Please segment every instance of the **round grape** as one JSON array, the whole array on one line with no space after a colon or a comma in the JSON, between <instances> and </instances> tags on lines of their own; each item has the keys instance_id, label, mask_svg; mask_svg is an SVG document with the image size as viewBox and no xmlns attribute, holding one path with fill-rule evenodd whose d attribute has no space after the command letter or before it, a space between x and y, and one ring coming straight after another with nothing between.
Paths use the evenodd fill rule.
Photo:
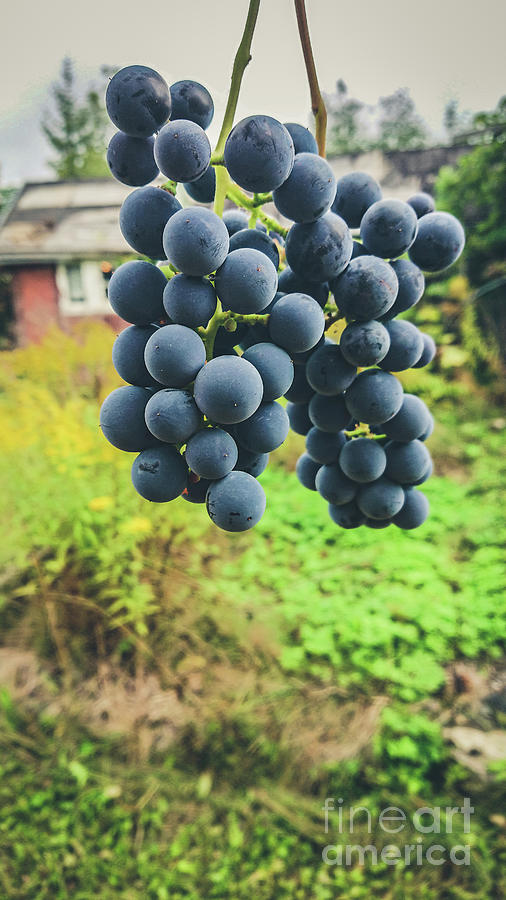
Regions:
<instances>
[{"instance_id":1,"label":"round grape","mask_svg":"<svg viewBox=\"0 0 506 900\"><path fill-rule=\"evenodd\" d=\"M182 182L187 193L195 202L204 203L212 203L215 197L216 181L214 166L210 166L199 178L191 182Z\"/></svg>"},{"instance_id":2,"label":"round grape","mask_svg":"<svg viewBox=\"0 0 506 900\"><path fill-rule=\"evenodd\" d=\"M253 364L260 374L263 384L263 401L275 400L284 395L291 385L294 378L294 366L288 354L281 348L274 344L266 342L261 342L247 349L243 354L243 358Z\"/></svg>"},{"instance_id":3,"label":"round grape","mask_svg":"<svg viewBox=\"0 0 506 900\"><path fill-rule=\"evenodd\" d=\"M104 400L100 412L100 426L105 437L114 446L121 450L132 452L137 452L157 444L157 440L149 431L145 422L145 406L152 395L151 391L143 387L126 385L116 389Z\"/></svg>"},{"instance_id":4,"label":"round grape","mask_svg":"<svg viewBox=\"0 0 506 900\"><path fill-rule=\"evenodd\" d=\"M248 229L249 219L248 215L241 210L234 208L223 211L222 219L227 228L230 237L238 231Z\"/></svg>"},{"instance_id":5,"label":"round grape","mask_svg":"<svg viewBox=\"0 0 506 900\"><path fill-rule=\"evenodd\" d=\"M381 199L382 195L381 188L373 177L363 172L352 172L340 178L337 183L335 198L332 204L332 211L343 218L350 228L358 228L365 213L370 206Z\"/></svg>"},{"instance_id":6,"label":"round grape","mask_svg":"<svg viewBox=\"0 0 506 900\"><path fill-rule=\"evenodd\" d=\"M112 122L125 134L140 138L147 137L158 131L168 118L171 112L171 98L167 84L160 74L151 68L139 65L132 65L122 69L113 76L107 88L105 100L108 115Z\"/></svg>"},{"instance_id":7,"label":"round grape","mask_svg":"<svg viewBox=\"0 0 506 900\"><path fill-rule=\"evenodd\" d=\"M415 240L417 234L418 222L416 214L411 206L399 200L379 200L371 205L364 215L360 225L360 235L363 242L370 252L379 257L391 259L400 256L408 250Z\"/></svg>"},{"instance_id":8,"label":"round grape","mask_svg":"<svg viewBox=\"0 0 506 900\"><path fill-rule=\"evenodd\" d=\"M307 434L305 443L307 452L312 459L321 465L334 463L338 461L340 452L347 442L347 438L343 431L335 433L325 432L313 426Z\"/></svg>"},{"instance_id":9,"label":"round grape","mask_svg":"<svg viewBox=\"0 0 506 900\"><path fill-rule=\"evenodd\" d=\"M418 192L408 198L407 202L414 210L418 218L435 211L435 202L431 195L425 192Z\"/></svg>"},{"instance_id":10,"label":"round grape","mask_svg":"<svg viewBox=\"0 0 506 900\"><path fill-rule=\"evenodd\" d=\"M291 269L301 276L316 282L324 282L337 277L347 266L351 258L353 247L353 241L348 228L343 219L330 212L316 221L308 224L295 223L289 230L285 245L286 259Z\"/></svg>"},{"instance_id":11,"label":"round grape","mask_svg":"<svg viewBox=\"0 0 506 900\"><path fill-rule=\"evenodd\" d=\"M179 444L185 443L203 424L203 419L202 415L189 391L173 389L163 389L154 393L148 401L145 411L145 421L150 432L160 440L168 443Z\"/></svg>"},{"instance_id":12,"label":"round grape","mask_svg":"<svg viewBox=\"0 0 506 900\"><path fill-rule=\"evenodd\" d=\"M173 277L167 282L163 296L163 304L168 316L174 323L187 326L194 329L200 326L205 327L215 312L217 301L215 290L210 281L206 278L179 274Z\"/></svg>"},{"instance_id":13,"label":"round grape","mask_svg":"<svg viewBox=\"0 0 506 900\"><path fill-rule=\"evenodd\" d=\"M413 364L413 368L420 368L429 364L435 357L437 348L434 340L431 336L424 332L420 332L423 342L423 348L422 353L418 361Z\"/></svg>"},{"instance_id":14,"label":"round grape","mask_svg":"<svg viewBox=\"0 0 506 900\"><path fill-rule=\"evenodd\" d=\"M308 490L316 491L315 479L321 467L319 463L315 462L307 453L303 453L297 460L295 469L296 475L300 483Z\"/></svg>"},{"instance_id":15,"label":"round grape","mask_svg":"<svg viewBox=\"0 0 506 900\"><path fill-rule=\"evenodd\" d=\"M318 302L320 306L324 307L328 299L329 293L329 286L327 282L322 283L312 282L302 276L298 275L288 266L279 273L278 280L278 290L283 293L301 293L309 295Z\"/></svg>"},{"instance_id":16,"label":"round grape","mask_svg":"<svg viewBox=\"0 0 506 900\"><path fill-rule=\"evenodd\" d=\"M163 245L167 259L178 269L186 275L203 276L216 271L226 258L229 248L229 239L227 230L221 219L214 212L205 208L196 207L180 210L169 219L163 233Z\"/></svg>"},{"instance_id":17,"label":"round grape","mask_svg":"<svg viewBox=\"0 0 506 900\"><path fill-rule=\"evenodd\" d=\"M403 401L398 413L382 426L384 432L390 439L401 442L411 441L421 437L429 427L431 418L430 414L424 402L419 398L412 394L404 394Z\"/></svg>"},{"instance_id":18,"label":"round grape","mask_svg":"<svg viewBox=\"0 0 506 900\"><path fill-rule=\"evenodd\" d=\"M126 197L120 210L119 221L121 231L125 239L134 250L153 259L164 259L162 236L165 225L171 216L181 208L179 201L169 192L156 187L147 186L136 189Z\"/></svg>"},{"instance_id":19,"label":"round grape","mask_svg":"<svg viewBox=\"0 0 506 900\"><path fill-rule=\"evenodd\" d=\"M294 369L294 374L292 382L290 386L285 393L285 398L292 403L299 404L308 403L314 395L314 390L309 383L306 376L305 368L301 366Z\"/></svg>"},{"instance_id":20,"label":"round grape","mask_svg":"<svg viewBox=\"0 0 506 900\"><path fill-rule=\"evenodd\" d=\"M283 123L289 133L293 141L295 154L306 152L316 154L318 153L318 148L315 137L313 135L307 128L297 123Z\"/></svg>"},{"instance_id":21,"label":"round grape","mask_svg":"<svg viewBox=\"0 0 506 900\"><path fill-rule=\"evenodd\" d=\"M275 297L277 286L277 273L274 266L264 253L251 248L241 248L230 252L216 274L215 279L216 292L224 307L240 314L250 314L257 313L265 309Z\"/></svg>"},{"instance_id":22,"label":"round grape","mask_svg":"<svg viewBox=\"0 0 506 900\"><path fill-rule=\"evenodd\" d=\"M387 460L385 473L389 479L403 485L413 484L421 478L427 470L431 457L424 443L418 440L414 440L406 443L392 442L386 445L385 449Z\"/></svg>"},{"instance_id":23,"label":"round grape","mask_svg":"<svg viewBox=\"0 0 506 900\"><path fill-rule=\"evenodd\" d=\"M241 471L244 471L256 478L260 476L266 468L269 460L269 453L263 453L257 454L251 452L240 446L238 448L238 459L234 469Z\"/></svg>"},{"instance_id":24,"label":"round grape","mask_svg":"<svg viewBox=\"0 0 506 900\"><path fill-rule=\"evenodd\" d=\"M301 404L296 404L289 402L286 407L287 414L289 418L291 431L301 435L306 435L313 426L313 424L309 416L307 403Z\"/></svg>"},{"instance_id":25,"label":"round grape","mask_svg":"<svg viewBox=\"0 0 506 900\"><path fill-rule=\"evenodd\" d=\"M122 264L113 274L108 285L108 299L115 313L126 321L138 325L147 325L164 318L163 294L167 281L162 271L151 263L141 260L134 260Z\"/></svg>"},{"instance_id":26,"label":"round grape","mask_svg":"<svg viewBox=\"0 0 506 900\"><path fill-rule=\"evenodd\" d=\"M159 387L158 383L150 374L145 366L144 355L145 347L148 340L157 330L156 326L141 326L131 325L120 333L114 343L112 351L112 362L117 372L123 380L133 385L145 387Z\"/></svg>"},{"instance_id":27,"label":"round grape","mask_svg":"<svg viewBox=\"0 0 506 900\"><path fill-rule=\"evenodd\" d=\"M318 492L323 498L334 505L341 505L349 502L354 499L357 492L357 485L343 473L339 463L332 463L334 464L324 465L319 469L315 479L315 485Z\"/></svg>"},{"instance_id":28,"label":"round grape","mask_svg":"<svg viewBox=\"0 0 506 900\"><path fill-rule=\"evenodd\" d=\"M407 320L394 320L384 323L390 338L390 345L387 353L379 363L380 367L386 371L402 371L412 367L420 358L423 350L423 338L417 327Z\"/></svg>"},{"instance_id":29,"label":"round grape","mask_svg":"<svg viewBox=\"0 0 506 900\"><path fill-rule=\"evenodd\" d=\"M107 164L113 176L122 183L131 186L141 186L146 185L157 177L159 172L154 156L154 137L143 138L133 137L117 132L110 141L107 150Z\"/></svg>"},{"instance_id":30,"label":"round grape","mask_svg":"<svg viewBox=\"0 0 506 900\"><path fill-rule=\"evenodd\" d=\"M330 166L326 160L312 153L300 153L295 156L293 167L290 174L280 187L273 191L273 200L277 208L282 215L298 223L305 223L314 222L329 210L335 196L336 184L335 177Z\"/></svg>"},{"instance_id":31,"label":"round grape","mask_svg":"<svg viewBox=\"0 0 506 900\"><path fill-rule=\"evenodd\" d=\"M266 505L265 493L262 487L254 477L243 471L233 471L218 481L213 481L208 490L206 501L207 511L213 523L225 531L234 532L243 532L255 526L262 518Z\"/></svg>"},{"instance_id":32,"label":"round grape","mask_svg":"<svg viewBox=\"0 0 506 900\"><path fill-rule=\"evenodd\" d=\"M181 80L169 86L172 105L171 120L182 119L192 121L205 130L210 126L214 113L214 106L212 98L208 90L200 83L190 80Z\"/></svg>"},{"instance_id":33,"label":"round grape","mask_svg":"<svg viewBox=\"0 0 506 900\"><path fill-rule=\"evenodd\" d=\"M289 132L278 120L266 115L248 116L233 127L227 139L224 152L225 164L231 177L241 188L255 192L264 192L271 191L280 186L288 177L292 169L294 160L294 147Z\"/></svg>"},{"instance_id":34,"label":"round grape","mask_svg":"<svg viewBox=\"0 0 506 900\"><path fill-rule=\"evenodd\" d=\"M159 169L167 178L183 182L192 182L201 177L207 169L210 163L211 151L209 139L201 127L192 122L183 120L176 120L170 122L163 127L157 135L154 146L154 156Z\"/></svg>"},{"instance_id":35,"label":"round grape","mask_svg":"<svg viewBox=\"0 0 506 900\"><path fill-rule=\"evenodd\" d=\"M411 489L405 490L405 500L401 509L393 518L393 522L400 528L404 530L409 530L414 529L422 525L427 518L429 513L429 502L426 497L422 492Z\"/></svg>"},{"instance_id":36,"label":"round grape","mask_svg":"<svg viewBox=\"0 0 506 900\"><path fill-rule=\"evenodd\" d=\"M372 366L380 362L387 354L390 344L390 335L386 328L378 321L372 320L367 322L351 322L343 331L340 341L340 347L344 358L350 365L363 367Z\"/></svg>"},{"instance_id":37,"label":"round grape","mask_svg":"<svg viewBox=\"0 0 506 900\"><path fill-rule=\"evenodd\" d=\"M161 384L171 387L182 387L193 381L204 364L206 358L205 347L199 335L189 328L176 324L171 324L158 329L147 342L145 352L145 360L148 371Z\"/></svg>"},{"instance_id":38,"label":"round grape","mask_svg":"<svg viewBox=\"0 0 506 900\"><path fill-rule=\"evenodd\" d=\"M238 447L233 437L221 428L211 427L196 432L188 441L185 453L186 462L191 471L204 478L215 480L223 477L233 470L238 458Z\"/></svg>"},{"instance_id":39,"label":"round grape","mask_svg":"<svg viewBox=\"0 0 506 900\"><path fill-rule=\"evenodd\" d=\"M230 240L230 252L244 248L251 248L261 252L266 255L277 271L279 264L279 250L274 241L270 238L268 234L257 229L251 229L246 226L239 230L235 231Z\"/></svg>"},{"instance_id":40,"label":"round grape","mask_svg":"<svg viewBox=\"0 0 506 900\"><path fill-rule=\"evenodd\" d=\"M336 433L344 429L348 424L350 420L350 414L346 405L343 395L333 396L324 396L316 393L309 404L309 416L313 425L325 432Z\"/></svg>"},{"instance_id":41,"label":"round grape","mask_svg":"<svg viewBox=\"0 0 506 900\"><path fill-rule=\"evenodd\" d=\"M382 476L381 478L369 484L364 485L357 494L357 503L361 511L369 518L375 520L379 520L390 519L400 511L404 503L405 497L403 488L398 484L391 481L386 477Z\"/></svg>"},{"instance_id":42,"label":"round grape","mask_svg":"<svg viewBox=\"0 0 506 900\"><path fill-rule=\"evenodd\" d=\"M393 305L398 293L398 281L394 270L387 262L375 256L361 256L352 260L344 272L337 278L331 281L330 287L340 311L348 320L368 321L377 319L385 314Z\"/></svg>"},{"instance_id":43,"label":"round grape","mask_svg":"<svg viewBox=\"0 0 506 900\"><path fill-rule=\"evenodd\" d=\"M361 511L357 505L355 499L345 504L337 506L329 503L328 510L330 517L336 524L345 529L354 529L366 523L366 517Z\"/></svg>"},{"instance_id":44,"label":"round grape","mask_svg":"<svg viewBox=\"0 0 506 900\"><path fill-rule=\"evenodd\" d=\"M254 453L269 453L281 445L287 437L289 429L289 420L285 409L275 401L261 402L257 410L247 419L237 424L234 429L234 436L242 447Z\"/></svg>"},{"instance_id":45,"label":"round grape","mask_svg":"<svg viewBox=\"0 0 506 900\"><path fill-rule=\"evenodd\" d=\"M306 365L306 377L311 388L318 393L329 396L340 394L350 386L357 374L356 367L345 359L339 346L332 342L318 347L310 356Z\"/></svg>"},{"instance_id":46,"label":"round grape","mask_svg":"<svg viewBox=\"0 0 506 900\"><path fill-rule=\"evenodd\" d=\"M368 369L359 374L345 394L345 403L350 415L354 420L372 425L379 425L391 419L400 409L403 397L403 391L402 386L396 377L379 369Z\"/></svg>"},{"instance_id":47,"label":"round grape","mask_svg":"<svg viewBox=\"0 0 506 900\"><path fill-rule=\"evenodd\" d=\"M131 476L134 487L143 498L152 502L168 502L181 495L187 486L188 476L188 470L184 460L177 450L170 446L161 446L151 449L147 449L140 453L133 462Z\"/></svg>"},{"instance_id":48,"label":"round grape","mask_svg":"<svg viewBox=\"0 0 506 900\"><path fill-rule=\"evenodd\" d=\"M394 270L398 283L398 292L394 303L381 318L383 320L390 320L404 311L414 306L420 300L423 295L425 287L425 279L423 274L419 268L413 264L410 260L402 258L391 262L390 264Z\"/></svg>"},{"instance_id":49,"label":"round grape","mask_svg":"<svg viewBox=\"0 0 506 900\"><path fill-rule=\"evenodd\" d=\"M249 418L259 407L263 393L263 384L259 372L251 363L241 357L221 356L210 360L200 371L195 381L194 394L197 405L209 420L222 424L234 424Z\"/></svg>"},{"instance_id":50,"label":"round grape","mask_svg":"<svg viewBox=\"0 0 506 900\"><path fill-rule=\"evenodd\" d=\"M312 297L299 293L285 294L276 303L270 314L268 329L271 340L289 352L300 352L311 349L320 339L324 332L325 322L323 311L319 305Z\"/></svg>"},{"instance_id":51,"label":"round grape","mask_svg":"<svg viewBox=\"0 0 506 900\"><path fill-rule=\"evenodd\" d=\"M424 271L433 272L443 271L453 264L460 256L463 250L465 242L465 235L461 224L453 215L443 212L434 212L423 216L419 221L417 238L409 252L410 259Z\"/></svg>"},{"instance_id":52,"label":"round grape","mask_svg":"<svg viewBox=\"0 0 506 900\"><path fill-rule=\"evenodd\" d=\"M384 473L387 461L385 451L376 440L360 437L347 442L340 452L339 463L343 472L355 482L364 483L372 482L379 478Z\"/></svg>"}]
</instances>

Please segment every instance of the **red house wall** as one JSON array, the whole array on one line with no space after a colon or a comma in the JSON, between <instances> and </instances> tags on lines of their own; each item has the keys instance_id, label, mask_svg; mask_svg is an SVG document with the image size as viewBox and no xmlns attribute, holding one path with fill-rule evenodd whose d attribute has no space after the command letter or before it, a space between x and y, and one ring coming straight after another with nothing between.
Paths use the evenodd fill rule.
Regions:
<instances>
[{"instance_id":1,"label":"red house wall","mask_svg":"<svg viewBox=\"0 0 506 900\"><path fill-rule=\"evenodd\" d=\"M54 266L44 266L22 267L12 270L12 293L17 341L21 345L39 341L45 332L50 326L59 324L58 305L58 294Z\"/></svg>"},{"instance_id":2,"label":"red house wall","mask_svg":"<svg viewBox=\"0 0 506 900\"><path fill-rule=\"evenodd\" d=\"M81 322L92 319L98 319L109 325L117 334L129 324L114 314L101 316L65 316L60 314L55 269L54 265L41 266L19 267L11 269L12 279L12 295L16 337L18 345L23 346L39 342L50 327L55 325L66 331L70 331Z\"/></svg>"}]
</instances>

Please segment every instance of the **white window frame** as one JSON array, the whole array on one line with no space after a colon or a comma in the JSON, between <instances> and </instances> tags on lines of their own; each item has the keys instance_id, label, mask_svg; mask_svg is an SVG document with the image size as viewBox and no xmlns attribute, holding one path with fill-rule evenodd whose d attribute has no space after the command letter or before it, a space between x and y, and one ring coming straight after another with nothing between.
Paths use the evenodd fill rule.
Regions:
<instances>
[{"instance_id":1,"label":"white window frame","mask_svg":"<svg viewBox=\"0 0 506 900\"><path fill-rule=\"evenodd\" d=\"M98 261L75 261L58 264L56 270L56 280L59 297L59 310L63 316L104 315L111 314L111 309L107 297L107 281L104 277ZM76 302L71 299L69 280L67 270L67 265L80 265L84 302Z\"/></svg>"}]
</instances>

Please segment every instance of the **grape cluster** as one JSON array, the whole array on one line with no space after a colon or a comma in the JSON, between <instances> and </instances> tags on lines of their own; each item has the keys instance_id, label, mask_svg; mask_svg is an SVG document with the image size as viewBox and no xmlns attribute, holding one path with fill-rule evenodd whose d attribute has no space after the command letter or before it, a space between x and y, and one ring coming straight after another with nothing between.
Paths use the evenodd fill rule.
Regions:
<instances>
[{"instance_id":1,"label":"grape cluster","mask_svg":"<svg viewBox=\"0 0 506 900\"><path fill-rule=\"evenodd\" d=\"M115 340L112 363L126 384L112 392L103 403L99 420L105 437L118 449L138 453L131 468L134 487L147 500L164 503L180 496L192 503L205 503L211 520L226 531L245 531L257 524L266 508L265 492L257 479L291 429L306 436L306 451L295 466L300 482L326 499L332 520L343 527L384 527L392 522L407 530L421 525L429 512L426 497L414 488L428 478L433 468L425 443L434 423L423 401L405 392L393 372L429 364L435 353L434 341L409 322L395 317L419 302L424 290L423 271L440 271L459 258L465 238L459 222L447 213L435 212L429 195L417 194L406 203L382 199L380 187L370 176L356 172L337 181L307 128L263 115L245 117L230 131L219 165L225 165L233 189L266 195L292 224L288 231L257 210L251 221L242 209L226 210L222 218L202 205L183 209L171 191L150 185L161 171L172 182L182 182L191 199L211 204L217 187L206 130L213 117L213 101L204 86L186 79L169 87L156 71L142 66L129 66L113 76L105 96L109 116L119 129L106 154L112 174L122 182L136 187L120 208L120 227L131 248L146 257L121 264L109 281L109 300L114 311L130 324ZM325 335L325 326L346 318L339 345ZM354 240L351 230L360 228L360 240Z\"/></svg>"}]
</instances>

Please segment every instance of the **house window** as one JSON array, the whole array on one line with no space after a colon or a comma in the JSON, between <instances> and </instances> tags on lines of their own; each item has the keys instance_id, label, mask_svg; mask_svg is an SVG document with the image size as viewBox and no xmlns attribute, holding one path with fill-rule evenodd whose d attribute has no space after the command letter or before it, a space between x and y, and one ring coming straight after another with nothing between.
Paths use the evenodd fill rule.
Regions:
<instances>
[{"instance_id":1,"label":"house window","mask_svg":"<svg viewBox=\"0 0 506 900\"><path fill-rule=\"evenodd\" d=\"M81 272L81 264L70 264L65 266L69 291L69 299L71 303L83 304L85 301L84 290Z\"/></svg>"},{"instance_id":2,"label":"house window","mask_svg":"<svg viewBox=\"0 0 506 900\"><path fill-rule=\"evenodd\" d=\"M57 266L56 274L59 297L59 307L61 314L66 316L103 315L111 314L111 309L107 297L107 283L104 278L100 262L87 260L61 264Z\"/></svg>"}]
</instances>

